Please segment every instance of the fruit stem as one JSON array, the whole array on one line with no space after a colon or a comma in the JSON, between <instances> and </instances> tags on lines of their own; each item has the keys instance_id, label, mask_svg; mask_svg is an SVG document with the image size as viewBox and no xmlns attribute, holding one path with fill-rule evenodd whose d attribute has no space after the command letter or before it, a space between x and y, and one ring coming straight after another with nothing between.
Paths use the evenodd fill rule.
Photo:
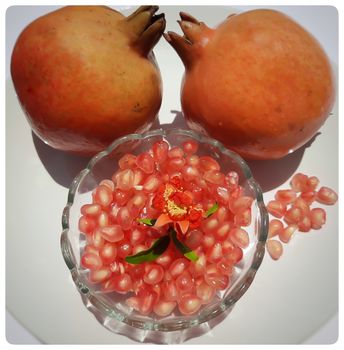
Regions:
<instances>
[{"instance_id":1,"label":"fruit stem","mask_svg":"<svg viewBox=\"0 0 344 350\"><path fill-rule=\"evenodd\" d=\"M132 35L132 45L144 56L148 55L153 48L159 40L162 35L166 25L164 14L155 15L159 8L158 6L141 6L133 13L125 19L125 24L126 28Z\"/></svg>"}]
</instances>

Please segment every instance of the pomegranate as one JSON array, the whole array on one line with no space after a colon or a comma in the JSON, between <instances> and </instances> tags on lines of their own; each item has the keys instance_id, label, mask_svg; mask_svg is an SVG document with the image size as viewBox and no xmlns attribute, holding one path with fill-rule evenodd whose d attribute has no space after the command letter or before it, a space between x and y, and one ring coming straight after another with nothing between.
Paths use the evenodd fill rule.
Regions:
<instances>
[{"instance_id":1,"label":"pomegranate","mask_svg":"<svg viewBox=\"0 0 344 350\"><path fill-rule=\"evenodd\" d=\"M184 33L183 37L173 32L169 32L164 36L177 52L186 67L181 96L182 109L189 127L197 131L209 134L247 159L275 159L280 158L295 150L307 142L316 132L325 121L329 114L334 100L334 82L329 61L325 53L315 38L292 19L277 11L267 10L254 10L237 15L231 15L215 29L211 29L188 14L182 12L179 23Z\"/></svg>"},{"instance_id":2,"label":"pomegranate","mask_svg":"<svg viewBox=\"0 0 344 350\"><path fill-rule=\"evenodd\" d=\"M164 14L154 15L159 6L143 6L127 17L112 9L104 6L67 6L39 18L26 27L17 40L13 51L11 63L11 74L17 94L33 130L40 138L51 146L58 149L84 155L92 155L106 147L116 138L132 132L141 132L149 128L155 119L161 104L162 97L160 73L151 50L161 37L165 27Z\"/></svg>"}]
</instances>

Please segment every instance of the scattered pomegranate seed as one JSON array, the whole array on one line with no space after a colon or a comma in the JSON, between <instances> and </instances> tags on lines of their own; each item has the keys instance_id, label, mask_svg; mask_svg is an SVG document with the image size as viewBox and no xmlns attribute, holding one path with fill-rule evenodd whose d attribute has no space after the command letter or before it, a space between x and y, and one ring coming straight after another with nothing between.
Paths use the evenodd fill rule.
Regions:
<instances>
[{"instance_id":1,"label":"scattered pomegranate seed","mask_svg":"<svg viewBox=\"0 0 344 350\"><path fill-rule=\"evenodd\" d=\"M338 195L331 189L327 187L321 187L317 193L316 196L316 201L323 204L328 205L333 205L337 202L338 198Z\"/></svg>"},{"instance_id":2,"label":"scattered pomegranate seed","mask_svg":"<svg viewBox=\"0 0 344 350\"><path fill-rule=\"evenodd\" d=\"M317 230L321 228L326 222L326 213L324 209L320 208L313 208L310 213L311 226L312 228Z\"/></svg>"},{"instance_id":3,"label":"scattered pomegranate seed","mask_svg":"<svg viewBox=\"0 0 344 350\"><path fill-rule=\"evenodd\" d=\"M112 192L113 192L115 188L114 182L112 180L108 179L105 179L103 180L98 184L106 187L108 187L111 191Z\"/></svg>"},{"instance_id":4,"label":"scattered pomegranate seed","mask_svg":"<svg viewBox=\"0 0 344 350\"><path fill-rule=\"evenodd\" d=\"M164 274L164 270L160 265L156 264L152 264L147 267L145 274L143 277L144 282L148 284L153 285L159 283L163 278Z\"/></svg>"},{"instance_id":5,"label":"scattered pomegranate seed","mask_svg":"<svg viewBox=\"0 0 344 350\"><path fill-rule=\"evenodd\" d=\"M316 192L314 191L306 191L308 192L303 192L300 194L300 198L302 198L306 203L311 204L315 201L316 197Z\"/></svg>"},{"instance_id":6,"label":"scattered pomegranate seed","mask_svg":"<svg viewBox=\"0 0 344 350\"><path fill-rule=\"evenodd\" d=\"M191 294L185 294L180 297L178 304L178 305L180 312L185 315L190 315L196 313L200 308L202 304L202 302L200 298L195 295Z\"/></svg>"},{"instance_id":7,"label":"scattered pomegranate seed","mask_svg":"<svg viewBox=\"0 0 344 350\"><path fill-rule=\"evenodd\" d=\"M78 224L79 231L85 234L91 234L94 230L96 227L96 223L94 219L86 216L81 216Z\"/></svg>"},{"instance_id":8,"label":"scattered pomegranate seed","mask_svg":"<svg viewBox=\"0 0 344 350\"><path fill-rule=\"evenodd\" d=\"M84 253L81 258L81 265L86 268L91 270L95 270L99 269L102 265L102 261L100 257L97 255L90 253Z\"/></svg>"},{"instance_id":9,"label":"scattered pomegranate seed","mask_svg":"<svg viewBox=\"0 0 344 350\"><path fill-rule=\"evenodd\" d=\"M177 304L175 301L168 301L160 300L154 305L153 309L154 313L158 315L158 316L165 317L171 314Z\"/></svg>"},{"instance_id":10,"label":"scattered pomegranate seed","mask_svg":"<svg viewBox=\"0 0 344 350\"><path fill-rule=\"evenodd\" d=\"M90 271L89 276L89 281L92 283L100 283L105 281L111 277L112 273L111 269L108 267L103 267L97 270Z\"/></svg>"},{"instance_id":11,"label":"scattered pomegranate seed","mask_svg":"<svg viewBox=\"0 0 344 350\"><path fill-rule=\"evenodd\" d=\"M301 173L296 173L292 178L290 184L293 191L298 192L302 192L307 191L308 187L308 176L305 175Z\"/></svg>"},{"instance_id":12,"label":"scattered pomegranate seed","mask_svg":"<svg viewBox=\"0 0 344 350\"><path fill-rule=\"evenodd\" d=\"M276 200L285 204L289 204L294 202L295 201L297 197L296 193L292 190L278 190L275 195L275 200Z\"/></svg>"},{"instance_id":13,"label":"scattered pomegranate seed","mask_svg":"<svg viewBox=\"0 0 344 350\"><path fill-rule=\"evenodd\" d=\"M164 163L167 158L168 151L169 147L168 143L165 141L161 140L154 143L153 148L152 146L153 156L154 160L159 163Z\"/></svg>"},{"instance_id":14,"label":"scattered pomegranate seed","mask_svg":"<svg viewBox=\"0 0 344 350\"><path fill-rule=\"evenodd\" d=\"M298 229L298 226L294 224L290 224L292 225L289 225L280 232L279 233L279 237L282 242L287 243L290 241Z\"/></svg>"},{"instance_id":15,"label":"scattered pomegranate seed","mask_svg":"<svg viewBox=\"0 0 344 350\"><path fill-rule=\"evenodd\" d=\"M286 210L286 205L283 203L275 200L271 200L267 205L267 209L270 214L278 218L282 218L285 214Z\"/></svg>"},{"instance_id":16,"label":"scattered pomegranate seed","mask_svg":"<svg viewBox=\"0 0 344 350\"><path fill-rule=\"evenodd\" d=\"M197 286L196 290L196 294L199 299L200 299L202 304L208 304L213 298L215 294L216 290L215 288L209 285L205 282L203 281L203 277L201 280L202 282Z\"/></svg>"},{"instance_id":17,"label":"scattered pomegranate seed","mask_svg":"<svg viewBox=\"0 0 344 350\"><path fill-rule=\"evenodd\" d=\"M103 238L108 241L114 243L112 242L117 242L121 241L124 237L124 233L120 225L114 225L110 226L104 227L100 229L100 232Z\"/></svg>"},{"instance_id":18,"label":"scattered pomegranate seed","mask_svg":"<svg viewBox=\"0 0 344 350\"><path fill-rule=\"evenodd\" d=\"M100 185L96 188L94 195L94 202L101 205L103 207L107 207L112 203L113 199L112 191L108 186Z\"/></svg>"},{"instance_id":19,"label":"scattered pomegranate seed","mask_svg":"<svg viewBox=\"0 0 344 350\"><path fill-rule=\"evenodd\" d=\"M309 215L304 215L298 223L299 231L302 232L309 232L311 229L311 220Z\"/></svg>"},{"instance_id":20,"label":"scattered pomegranate seed","mask_svg":"<svg viewBox=\"0 0 344 350\"><path fill-rule=\"evenodd\" d=\"M125 154L122 158L120 158L118 162L119 166L119 168L123 170L124 169L132 169L136 167L136 156L128 153L129 154Z\"/></svg>"},{"instance_id":21,"label":"scattered pomegranate seed","mask_svg":"<svg viewBox=\"0 0 344 350\"><path fill-rule=\"evenodd\" d=\"M308 178L307 183L308 191L315 191L320 182L318 178L315 176L313 176ZM302 191L305 192L307 191Z\"/></svg>"},{"instance_id":22,"label":"scattered pomegranate seed","mask_svg":"<svg viewBox=\"0 0 344 350\"><path fill-rule=\"evenodd\" d=\"M269 224L268 238L271 238L280 234L283 230L284 229L283 224L280 220L276 219L272 219Z\"/></svg>"},{"instance_id":23,"label":"scattered pomegranate seed","mask_svg":"<svg viewBox=\"0 0 344 350\"><path fill-rule=\"evenodd\" d=\"M87 205L83 205L80 210L81 212L81 214L86 215L93 216L97 216L100 214L101 210L101 206L98 204L85 204Z\"/></svg>"},{"instance_id":24,"label":"scattered pomegranate seed","mask_svg":"<svg viewBox=\"0 0 344 350\"><path fill-rule=\"evenodd\" d=\"M295 208L299 208L301 210L301 214L302 216L309 215L310 213L310 208L307 202L303 199L299 197L293 202L292 207Z\"/></svg>"},{"instance_id":25,"label":"scattered pomegranate seed","mask_svg":"<svg viewBox=\"0 0 344 350\"><path fill-rule=\"evenodd\" d=\"M266 244L267 248L267 250L272 259L277 260L280 258L283 253L283 248L282 244L278 241L273 239L269 239Z\"/></svg>"},{"instance_id":26,"label":"scattered pomegranate seed","mask_svg":"<svg viewBox=\"0 0 344 350\"><path fill-rule=\"evenodd\" d=\"M109 243L105 243L102 247L99 253L103 263L105 264L109 264L115 261L117 254L117 247L115 244Z\"/></svg>"},{"instance_id":27,"label":"scattered pomegranate seed","mask_svg":"<svg viewBox=\"0 0 344 350\"><path fill-rule=\"evenodd\" d=\"M242 249L248 247L249 243L249 237L248 233L244 230L239 228L234 228L230 231L229 235L230 239L233 243L235 245Z\"/></svg>"},{"instance_id":28,"label":"scattered pomegranate seed","mask_svg":"<svg viewBox=\"0 0 344 350\"><path fill-rule=\"evenodd\" d=\"M183 149L186 154L191 155L197 152L198 150L198 143L192 140L190 140L183 143Z\"/></svg>"},{"instance_id":29,"label":"scattered pomegranate seed","mask_svg":"<svg viewBox=\"0 0 344 350\"><path fill-rule=\"evenodd\" d=\"M119 189L125 191L129 191L134 185L134 174L133 170L129 169L124 169L116 174L115 178L116 186Z\"/></svg>"},{"instance_id":30,"label":"scattered pomegranate seed","mask_svg":"<svg viewBox=\"0 0 344 350\"><path fill-rule=\"evenodd\" d=\"M287 210L287 211L284 217L284 221L288 224L297 224L301 221L302 217L302 213L301 209L296 207L292 207L291 209Z\"/></svg>"}]
</instances>

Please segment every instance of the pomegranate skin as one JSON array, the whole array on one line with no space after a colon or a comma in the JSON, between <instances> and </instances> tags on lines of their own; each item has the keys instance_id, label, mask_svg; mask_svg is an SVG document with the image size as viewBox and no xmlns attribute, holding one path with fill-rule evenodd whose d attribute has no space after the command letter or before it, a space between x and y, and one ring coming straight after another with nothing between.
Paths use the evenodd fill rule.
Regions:
<instances>
[{"instance_id":1,"label":"pomegranate skin","mask_svg":"<svg viewBox=\"0 0 344 350\"><path fill-rule=\"evenodd\" d=\"M182 86L181 99L183 113L190 128L210 135L247 159L278 159L299 148L312 138L327 118L332 107L335 93L333 76L328 58L316 39L290 18L280 12L269 10L256 10L230 16L214 30L186 14L181 13L182 20L180 24L189 42L187 47L176 33L169 33L165 37L176 50L186 66L186 70Z\"/></svg>"},{"instance_id":2,"label":"pomegranate skin","mask_svg":"<svg viewBox=\"0 0 344 350\"><path fill-rule=\"evenodd\" d=\"M151 50L160 38L165 27L164 15L153 16L158 6L145 6L140 8L132 15L125 17L120 13L104 6L68 6L39 18L27 26L20 35L14 47L11 62L11 73L15 89L23 109L33 130L44 142L57 149L83 155L93 155L108 146L114 139L129 133L146 131L155 120L161 104L162 94L162 85L160 73Z\"/></svg>"}]
</instances>

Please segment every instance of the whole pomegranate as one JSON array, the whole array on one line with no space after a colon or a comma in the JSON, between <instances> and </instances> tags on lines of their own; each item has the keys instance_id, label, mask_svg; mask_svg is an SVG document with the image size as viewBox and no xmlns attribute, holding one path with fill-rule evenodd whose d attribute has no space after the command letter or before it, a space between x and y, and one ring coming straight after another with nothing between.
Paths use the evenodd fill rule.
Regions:
<instances>
[{"instance_id":1,"label":"whole pomegranate","mask_svg":"<svg viewBox=\"0 0 344 350\"><path fill-rule=\"evenodd\" d=\"M112 9L104 6L67 6L39 18L26 27L17 40L12 54L11 71L15 89L32 128L37 135L54 148L79 154L92 155L106 147L116 138L132 132L141 132L149 128L155 119L161 105L162 93L161 76L151 50L161 37L165 27L164 14L155 15L158 6L143 6L127 17Z\"/></svg>"},{"instance_id":2,"label":"whole pomegranate","mask_svg":"<svg viewBox=\"0 0 344 350\"><path fill-rule=\"evenodd\" d=\"M255 10L237 15L230 16L215 29L211 29L188 14L181 13L180 26L186 36L182 37L172 32L168 32L165 37L182 59L186 68L182 89L181 103L183 112L190 127L198 131L205 132L248 159L271 159L280 158L302 146L314 135L329 115L334 99L334 84L329 60L317 41L299 25L282 13L270 10Z\"/></svg>"}]
</instances>

